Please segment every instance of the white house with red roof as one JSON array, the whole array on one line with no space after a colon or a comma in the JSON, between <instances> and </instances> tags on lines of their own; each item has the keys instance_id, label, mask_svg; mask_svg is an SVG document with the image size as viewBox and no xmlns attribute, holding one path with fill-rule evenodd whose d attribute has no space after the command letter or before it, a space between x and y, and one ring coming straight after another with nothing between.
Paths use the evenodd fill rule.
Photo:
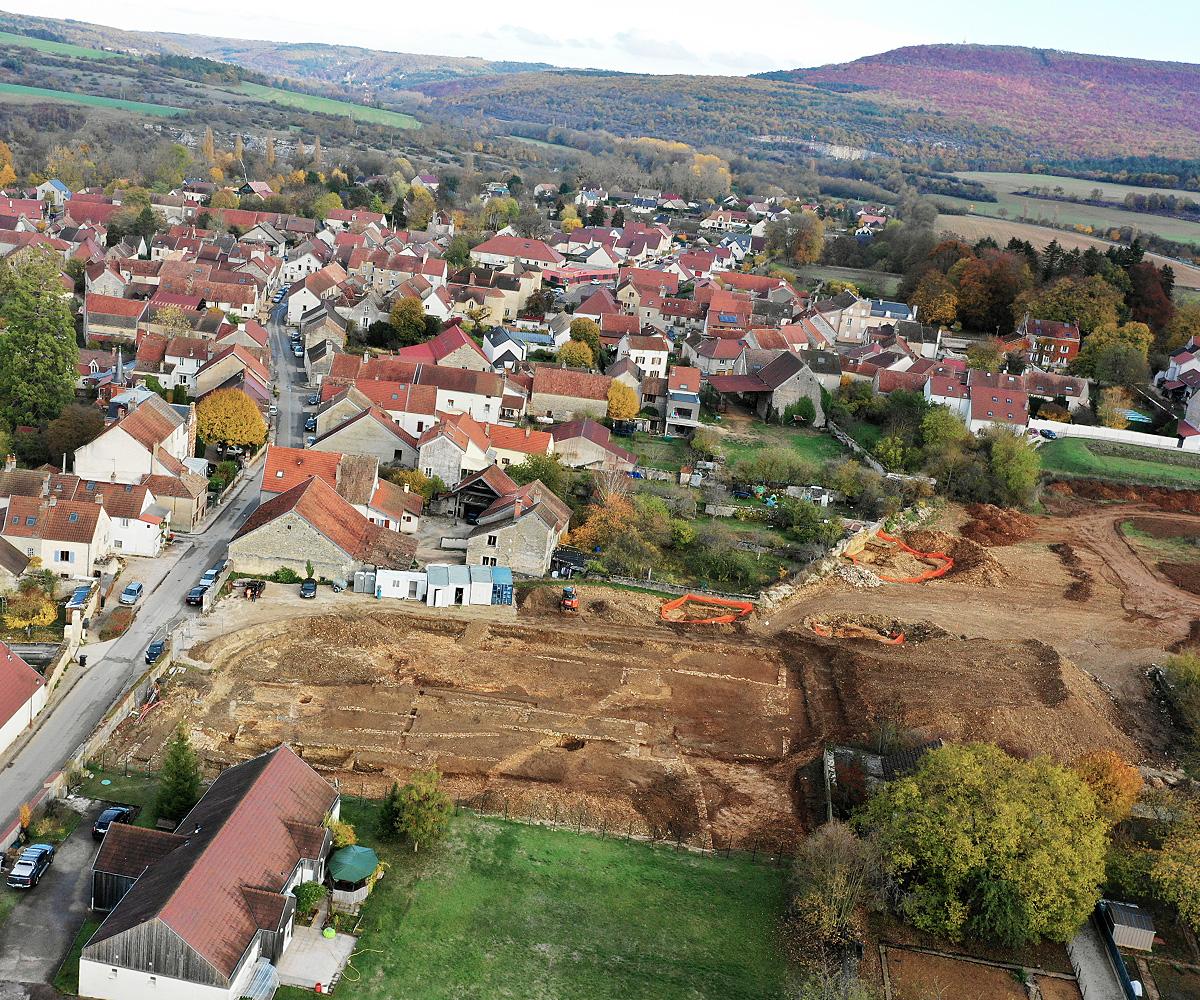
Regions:
<instances>
[{"instance_id":1,"label":"white house with red roof","mask_svg":"<svg viewBox=\"0 0 1200 1000\"><path fill-rule=\"evenodd\" d=\"M4 643L0 641L0 756L4 753L22 733L32 725L34 720L45 706L49 694L43 677Z\"/></svg>"},{"instance_id":2,"label":"white house with red roof","mask_svg":"<svg viewBox=\"0 0 1200 1000\"><path fill-rule=\"evenodd\" d=\"M670 353L670 345L662 336L646 336L628 333L623 335L617 345L617 357L621 359L628 358L639 368L643 375L658 377L665 377L667 373L667 366Z\"/></svg>"},{"instance_id":3,"label":"white house with red roof","mask_svg":"<svg viewBox=\"0 0 1200 1000\"><path fill-rule=\"evenodd\" d=\"M396 355L399 359L419 364L425 364L479 371L492 371L492 365L482 349L463 329L460 322L454 322L432 338L419 344L400 349Z\"/></svg>"},{"instance_id":4,"label":"white house with red roof","mask_svg":"<svg viewBox=\"0 0 1200 1000\"><path fill-rule=\"evenodd\" d=\"M514 236L502 236L498 235L480 244L471 250L471 259L480 264L497 267L506 267L519 263L536 268L561 266L565 261L565 257L542 241Z\"/></svg>"}]
</instances>

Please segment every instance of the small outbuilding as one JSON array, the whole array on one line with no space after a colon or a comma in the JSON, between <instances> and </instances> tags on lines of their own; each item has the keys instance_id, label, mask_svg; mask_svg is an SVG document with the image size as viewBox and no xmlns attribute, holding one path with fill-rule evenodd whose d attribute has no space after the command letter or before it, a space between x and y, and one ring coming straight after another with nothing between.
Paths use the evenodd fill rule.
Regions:
<instances>
[{"instance_id":1,"label":"small outbuilding","mask_svg":"<svg viewBox=\"0 0 1200 1000\"><path fill-rule=\"evenodd\" d=\"M331 905L336 910L355 912L370 893L375 875L379 868L379 858L373 850L362 845L351 845L341 849L332 855L328 868L332 886Z\"/></svg>"},{"instance_id":2,"label":"small outbuilding","mask_svg":"<svg viewBox=\"0 0 1200 1000\"><path fill-rule=\"evenodd\" d=\"M1118 948L1147 952L1151 952L1155 936L1155 930L1152 918L1147 911L1131 904L1106 900L1101 902L1100 907L1104 924Z\"/></svg>"}]
</instances>

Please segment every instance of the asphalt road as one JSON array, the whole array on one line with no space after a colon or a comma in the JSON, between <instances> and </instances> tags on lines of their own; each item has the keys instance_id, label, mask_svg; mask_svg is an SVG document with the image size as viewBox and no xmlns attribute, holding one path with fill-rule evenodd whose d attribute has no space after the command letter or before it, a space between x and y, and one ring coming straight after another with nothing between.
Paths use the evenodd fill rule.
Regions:
<instances>
[{"instance_id":1,"label":"asphalt road","mask_svg":"<svg viewBox=\"0 0 1200 1000\"><path fill-rule=\"evenodd\" d=\"M50 983L69 950L89 908L91 889L91 864L99 845L92 840L91 827L99 808L86 814L70 837L58 847L54 862L35 888L22 892L23 897L0 928L0 983L17 984Z\"/></svg>"},{"instance_id":2,"label":"asphalt road","mask_svg":"<svg viewBox=\"0 0 1200 1000\"><path fill-rule=\"evenodd\" d=\"M62 682L73 686L41 716L33 736L0 773L0 830L15 819L21 804L36 795L49 775L60 769L69 756L97 724L112 704L146 668L144 653L154 634L165 624L180 617L197 614L182 601L187 592L213 563L224 556L231 537L258 502L258 477L252 474L237 488L204 533L191 536L179 535L175 544L190 547L160 584L142 599L140 610L129 630L113 643L100 662L90 662L86 668L71 666Z\"/></svg>"},{"instance_id":3,"label":"asphalt road","mask_svg":"<svg viewBox=\"0 0 1200 1000\"><path fill-rule=\"evenodd\" d=\"M304 403L309 391L304 385L302 360L294 357L288 331L283 321L286 308L285 304L272 311L268 326L273 365L279 390L279 396L277 400L278 412L276 419L275 442L281 446L303 447L305 435L303 428L306 415Z\"/></svg>"}]
</instances>

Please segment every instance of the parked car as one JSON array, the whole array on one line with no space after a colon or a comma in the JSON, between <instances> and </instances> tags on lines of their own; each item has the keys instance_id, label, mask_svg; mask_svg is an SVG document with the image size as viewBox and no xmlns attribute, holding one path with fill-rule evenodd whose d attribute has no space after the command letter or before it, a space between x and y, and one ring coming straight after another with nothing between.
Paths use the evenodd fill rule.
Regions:
<instances>
[{"instance_id":1,"label":"parked car","mask_svg":"<svg viewBox=\"0 0 1200 1000\"><path fill-rule=\"evenodd\" d=\"M320 404L320 397L319 393L311 393L307 398L307 405L314 406Z\"/></svg>"},{"instance_id":2,"label":"parked car","mask_svg":"<svg viewBox=\"0 0 1200 1000\"><path fill-rule=\"evenodd\" d=\"M1039 432L1041 437L1047 440L1053 440L1057 439L1058 435L1055 431L1048 429L1043 429Z\"/></svg>"},{"instance_id":3,"label":"parked car","mask_svg":"<svg viewBox=\"0 0 1200 1000\"><path fill-rule=\"evenodd\" d=\"M144 588L142 583L136 581L127 585L119 596L119 603L122 605L131 606L137 603L143 593Z\"/></svg>"},{"instance_id":4,"label":"parked car","mask_svg":"<svg viewBox=\"0 0 1200 1000\"><path fill-rule=\"evenodd\" d=\"M192 588L187 594L185 600L188 605L195 606L200 606L208 587L199 585Z\"/></svg>"},{"instance_id":5,"label":"parked car","mask_svg":"<svg viewBox=\"0 0 1200 1000\"><path fill-rule=\"evenodd\" d=\"M269 405L268 412L269 416L274 416L278 414L278 406L273 403Z\"/></svg>"},{"instance_id":6,"label":"parked car","mask_svg":"<svg viewBox=\"0 0 1200 1000\"><path fill-rule=\"evenodd\" d=\"M199 585L207 589L213 585L219 576L219 571L210 568L202 576L199 581Z\"/></svg>"},{"instance_id":7,"label":"parked car","mask_svg":"<svg viewBox=\"0 0 1200 1000\"><path fill-rule=\"evenodd\" d=\"M148 664L153 664L164 654L166 642L162 638L151 642L148 646L145 655L145 662Z\"/></svg>"},{"instance_id":8,"label":"parked car","mask_svg":"<svg viewBox=\"0 0 1200 1000\"><path fill-rule=\"evenodd\" d=\"M15 889L26 889L35 887L53 862L55 848L47 844L33 844L26 848L21 854L9 874L7 880L8 886Z\"/></svg>"},{"instance_id":9,"label":"parked car","mask_svg":"<svg viewBox=\"0 0 1200 1000\"><path fill-rule=\"evenodd\" d=\"M310 578L303 581L300 587L299 596L304 599L314 599L317 595L317 584L316 580Z\"/></svg>"},{"instance_id":10,"label":"parked car","mask_svg":"<svg viewBox=\"0 0 1200 1000\"><path fill-rule=\"evenodd\" d=\"M312 434L306 435L305 444L306 447L310 447L315 444L316 440L316 436Z\"/></svg>"},{"instance_id":11,"label":"parked car","mask_svg":"<svg viewBox=\"0 0 1200 1000\"><path fill-rule=\"evenodd\" d=\"M315 417L310 417L305 420L304 429L307 432L312 432L317 430L317 422Z\"/></svg>"},{"instance_id":12,"label":"parked car","mask_svg":"<svg viewBox=\"0 0 1200 1000\"><path fill-rule=\"evenodd\" d=\"M293 353L295 357L300 358L304 357L304 349L298 342L293 348Z\"/></svg>"},{"instance_id":13,"label":"parked car","mask_svg":"<svg viewBox=\"0 0 1200 1000\"><path fill-rule=\"evenodd\" d=\"M129 806L114 806L106 809L99 815L92 828L92 835L95 840L102 840L113 823L131 823L135 814L134 808Z\"/></svg>"}]
</instances>

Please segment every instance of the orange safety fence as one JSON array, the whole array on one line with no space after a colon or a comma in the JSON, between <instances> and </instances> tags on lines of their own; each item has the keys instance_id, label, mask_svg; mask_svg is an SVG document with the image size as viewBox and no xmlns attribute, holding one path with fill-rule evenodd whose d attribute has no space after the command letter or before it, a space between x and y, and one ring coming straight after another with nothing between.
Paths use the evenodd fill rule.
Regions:
<instances>
[{"instance_id":1,"label":"orange safety fence","mask_svg":"<svg viewBox=\"0 0 1200 1000\"><path fill-rule=\"evenodd\" d=\"M876 537L890 543L924 561L937 561L940 565L914 577L891 577L876 573L879 579L886 582L909 583L921 583L944 576L954 567L954 559L947 554L939 552L925 552L912 548L899 538L879 530ZM875 572L869 564L860 562L855 554L849 554L848 558L857 564L863 565Z\"/></svg>"},{"instance_id":2,"label":"orange safety fence","mask_svg":"<svg viewBox=\"0 0 1200 1000\"><path fill-rule=\"evenodd\" d=\"M888 635L882 632L877 635L871 634L864 634L860 636L850 636L848 637L868 638L889 645L899 645L905 643L906 639L905 633L901 631L893 635ZM833 628L819 623L813 623L809 627L814 634L827 638L835 637L835 632Z\"/></svg>"},{"instance_id":3,"label":"orange safety fence","mask_svg":"<svg viewBox=\"0 0 1200 1000\"><path fill-rule=\"evenodd\" d=\"M754 607L753 603L690 593L681 597L664 603L660 610L660 616L663 620L680 622L688 624L726 624L735 622L751 613ZM668 613L678 610L690 602L725 608L738 609L733 613L701 619L676 619L668 618Z\"/></svg>"}]
</instances>

